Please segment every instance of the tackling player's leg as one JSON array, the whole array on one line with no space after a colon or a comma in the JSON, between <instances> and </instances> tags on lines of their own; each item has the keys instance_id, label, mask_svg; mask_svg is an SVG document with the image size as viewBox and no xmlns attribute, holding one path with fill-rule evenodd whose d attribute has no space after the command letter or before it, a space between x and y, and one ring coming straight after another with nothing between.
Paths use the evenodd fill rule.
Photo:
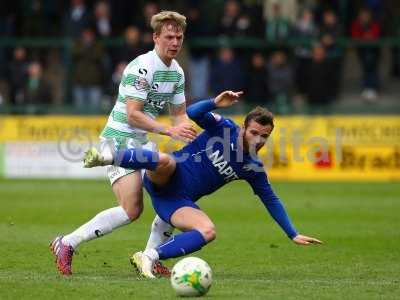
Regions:
<instances>
[{"instance_id":1,"label":"tackling player's leg","mask_svg":"<svg viewBox=\"0 0 400 300\"><path fill-rule=\"evenodd\" d=\"M161 186L167 184L176 167L175 161L168 154L154 152L143 148L123 150L116 152L110 151L101 153L95 148L91 148L85 153L84 162L84 167L91 167L108 165L113 163L116 165L128 168L132 168L136 169L143 168L154 171L147 171L148 177L156 184ZM156 216L151 227L151 232L145 249L153 248L163 243L172 235L173 227ZM168 268L164 267L160 262L156 262L154 269L156 274L163 276L169 276L170 272ZM141 255L133 255L130 259L133 266L138 270L140 263L139 259Z\"/></svg>"},{"instance_id":2,"label":"tackling player's leg","mask_svg":"<svg viewBox=\"0 0 400 300\"><path fill-rule=\"evenodd\" d=\"M109 158L104 157L96 148L93 147L85 153L84 160L84 167L89 168L114 164L123 168L136 169L145 169L147 170L146 174L155 185L160 186L166 185L170 179L176 168L176 162L170 155L142 148L135 148L117 151Z\"/></svg>"},{"instance_id":3,"label":"tackling player's leg","mask_svg":"<svg viewBox=\"0 0 400 300\"><path fill-rule=\"evenodd\" d=\"M88 222L84 224L71 233L65 236L57 236L51 243L51 249L56 258L57 266L61 273L67 275L72 274L72 258L75 251L82 242L88 241L105 235L111 232L118 227L128 224L139 217L143 209L142 192L142 181L140 172L136 172L125 174L112 183L112 187L120 206L108 209L101 212ZM105 153L109 157L105 157L92 147L86 154L84 160L85 167L91 167L97 165L103 165L110 164L113 159L109 151ZM164 176L169 173L174 173L169 169L175 167L168 156L164 154L160 156L155 152L145 150L145 153L152 155L157 158L157 161L149 161L150 168L155 165L159 165L159 169ZM153 227L151 239L164 241L163 235L165 231L161 227L159 231ZM126 157L122 155L121 158L131 170L140 168L129 166L130 161L125 158L132 153L127 150ZM168 275L168 270L161 265L158 265L158 272ZM67 251L55 251L60 248L69 250ZM163 181L165 177L161 177L157 180Z\"/></svg>"},{"instance_id":4,"label":"tackling player's leg","mask_svg":"<svg viewBox=\"0 0 400 300\"><path fill-rule=\"evenodd\" d=\"M54 251L55 246L52 247L52 251L56 258L57 267L62 274L67 275L72 274L72 259L75 251L81 243L89 241L93 239L98 238L110 233L117 228L130 223L139 217L143 209L142 192L142 182L140 172L133 172L118 179L114 182L112 187L120 206L107 209L99 213L90 220L69 234L57 237L50 245L56 245L62 249L67 248L72 251Z\"/></svg>"}]
</instances>

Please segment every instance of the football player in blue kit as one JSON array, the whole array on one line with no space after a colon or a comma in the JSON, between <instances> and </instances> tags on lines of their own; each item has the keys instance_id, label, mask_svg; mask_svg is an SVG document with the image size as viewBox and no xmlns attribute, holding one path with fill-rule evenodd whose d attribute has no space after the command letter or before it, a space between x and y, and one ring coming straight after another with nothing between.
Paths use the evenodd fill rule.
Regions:
<instances>
[{"instance_id":1,"label":"football player in blue kit","mask_svg":"<svg viewBox=\"0 0 400 300\"><path fill-rule=\"evenodd\" d=\"M257 153L264 145L274 128L273 115L266 109L258 107L253 110L246 116L243 126L239 127L233 121L211 112L215 109L228 107L237 102L242 92L225 91L213 99L198 102L187 108L187 115L204 130L196 139L178 151L171 154L155 152L141 148L122 150L116 152L100 153L94 148L87 151L84 160L85 167L90 167L113 164L124 168L141 169L147 170L144 176L144 185L151 197L153 206L157 214L165 221L183 232L172 236L169 240L155 248L135 253L130 260L143 276L150 278L156 278L152 272L154 263L161 260L183 256L199 250L204 246L214 240L216 236L215 226L207 214L200 209L196 202L203 196L212 193L231 181L238 180L243 180L247 181L273 218L292 241L300 245L321 244L320 240L299 234L291 223L283 205L272 189L265 172L262 163L257 157Z\"/></svg>"}]
</instances>

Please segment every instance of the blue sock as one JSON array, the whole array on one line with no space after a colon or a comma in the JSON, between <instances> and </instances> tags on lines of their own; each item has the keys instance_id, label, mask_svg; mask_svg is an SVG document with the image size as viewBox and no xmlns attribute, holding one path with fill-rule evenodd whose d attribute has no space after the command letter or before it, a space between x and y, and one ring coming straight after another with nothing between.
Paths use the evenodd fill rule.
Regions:
<instances>
[{"instance_id":1,"label":"blue sock","mask_svg":"<svg viewBox=\"0 0 400 300\"><path fill-rule=\"evenodd\" d=\"M159 160L159 154L156 152L148 150L141 148L136 148L132 149L120 150L116 152L114 161L114 165L120 166L124 168L135 169L140 169L155 170L158 164Z\"/></svg>"},{"instance_id":2,"label":"blue sock","mask_svg":"<svg viewBox=\"0 0 400 300\"><path fill-rule=\"evenodd\" d=\"M202 235L199 231L195 230L184 232L180 234L172 236L169 240L157 247L156 250L159 255L159 259L163 259L179 257L188 254L192 253L199 250L207 243Z\"/></svg>"}]
</instances>

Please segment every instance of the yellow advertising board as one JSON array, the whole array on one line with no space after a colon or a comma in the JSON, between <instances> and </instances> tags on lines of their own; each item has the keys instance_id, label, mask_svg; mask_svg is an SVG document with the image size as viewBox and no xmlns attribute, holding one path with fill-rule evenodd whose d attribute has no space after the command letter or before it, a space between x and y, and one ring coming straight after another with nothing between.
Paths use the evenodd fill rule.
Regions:
<instances>
[{"instance_id":1,"label":"yellow advertising board","mask_svg":"<svg viewBox=\"0 0 400 300\"><path fill-rule=\"evenodd\" d=\"M61 139L67 138L71 135L76 134L83 134L91 137L96 139L103 128L108 117L102 116L87 116L83 117L79 116L30 116L4 117L0 116L0 142L23 141L57 141Z\"/></svg>"},{"instance_id":2,"label":"yellow advertising board","mask_svg":"<svg viewBox=\"0 0 400 300\"><path fill-rule=\"evenodd\" d=\"M333 181L400 181L400 118L396 116L303 116L277 117L275 121L275 129L265 148L261 151L260 155L268 171L269 176L274 180ZM107 116L34 116L21 116L17 117L0 117L0 143L15 142L54 142L71 139L96 141L106 121ZM160 150L170 152L180 147L181 143L173 142L167 137L152 135L152 139L159 145ZM243 121L243 115L231 117L239 124ZM168 123L168 118L161 118L161 122Z\"/></svg>"}]
</instances>

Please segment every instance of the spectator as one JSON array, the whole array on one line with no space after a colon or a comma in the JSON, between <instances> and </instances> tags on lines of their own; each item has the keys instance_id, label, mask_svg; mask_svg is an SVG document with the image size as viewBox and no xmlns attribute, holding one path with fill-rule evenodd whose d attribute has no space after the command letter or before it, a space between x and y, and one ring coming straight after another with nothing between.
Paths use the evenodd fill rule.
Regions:
<instances>
[{"instance_id":1,"label":"spectator","mask_svg":"<svg viewBox=\"0 0 400 300\"><path fill-rule=\"evenodd\" d=\"M243 3L247 4L245 13L241 15L248 16L251 22L250 25L250 30L249 35L256 37L263 38L265 37L265 19L263 15L263 7L262 2L258 1L259 0L254 1L250 0L251 1L244 1Z\"/></svg>"},{"instance_id":2,"label":"spectator","mask_svg":"<svg viewBox=\"0 0 400 300\"><path fill-rule=\"evenodd\" d=\"M237 24L241 13L241 8L239 3L235 0L229 0L225 2L224 8L222 16L218 25L217 32L222 35L229 36L231 37L236 35L238 30Z\"/></svg>"},{"instance_id":3,"label":"spectator","mask_svg":"<svg viewBox=\"0 0 400 300\"><path fill-rule=\"evenodd\" d=\"M28 69L28 76L24 86L24 94L22 100L22 102L17 104L51 104L51 97L49 84L47 82L43 77L42 72L42 66L38 61L34 61L29 64Z\"/></svg>"},{"instance_id":4,"label":"spectator","mask_svg":"<svg viewBox=\"0 0 400 300\"><path fill-rule=\"evenodd\" d=\"M190 49L187 74L188 76L189 89L192 100L204 99L204 98L208 97L209 85L209 77L210 69L209 71L210 60L208 55L209 49L201 48L193 48L195 49ZM192 39L208 36L209 32L209 28L203 17L201 19L201 12L199 7L193 6L188 9L187 16L187 25L186 36Z\"/></svg>"},{"instance_id":5,"label":"spectator","mask_svg":"<svg viewBox=\"0 0 400 300\"><path fill-rule=\"evenodd\" d=\"M327 10L323 12L322 19L322 24L320 28L320 43L324 48L326 53L326 58L331 69L331 78L332 98L337 99L339 93L340 87L340 83L342 64L342 59L343 53L337 42L341 35L341 29L338 23L337 16L333 10Z\"/></svg>"},{"instance_id":6,"label":"spectator","mask_svg":"<svg viewBox=\"0 0 400 300\"><path fill-rule=\"evenodd\" d=\"M9 64L9 76L11 103L15 103L14 104L23 102L24 81L26 83L27 75L27 64L28 66L26 52L25 48L21 47L16 47L13 52L13 60Z\"/></svg>"},{"instance_id":7,"label":"spectator","mask_svg":"<svg viewBox=\"0 0 400 300\"><path fill-rule=\"evenodd\" d=\"M156 14L160 11L159 7L156 2L149 1L144 4L142 12L142 15L139 22L138 21L137 25L140 29L142 33L142 41L144 46L146 50L150 50L149 51L153 49L153 31L150 25L151 19L152 16Z\"/></svg>"},{"instance_id":8,"label":"spectator","mask_svg":"<svg viewBox=\"0 0 400 300\"><path fill-rule=\"evenodd\" d=\"M90 28L86 28L81 32L81 37L74 46L72 51L75 68L73 77L74 81L73 90L74 104L79 110L92 109L96 109L100 107L102 95L102 85L104 82L104 65L103 67L104 50L102 46L96 41L96 37L93 30Z\"/></svg>"},{"instance_id":9,"label":"spectator","mask_svg":"<svg viewBox=\"0 0 400 300\"><path fill-rule=\"evenodd\" d=\"M294 23L297 19L299 8L298 0L265 0L263 1L264 5L264 17L267 21L274 17L275 11L274 12L274 8L277 3L280 7L280 15L291 23Z\"/></svg>"},{"instance_id":10,"label":"spectator","mask_svg":"<svg viewBox=\"0 0 400 300\"><path fill-rule=\"evenodd\" d=\"M338 56L340 51L337 42L338 39L341 35L341 29L338 23L336 15L333 10L327 10L323 12L322 19L322 23L320 27L320 41L326 49L328 57L334 57Z\"/></svg>"},{"instance_id":11,"label":"spectator","mask_svg":"<svg viewBox=\"0 0 400 300\"><path fill-rule=\"evenodd\" d=\"M306 79L306 70L308 69L311 62L312 52L311 46L310 46L317 36L318 34L318 29L315 23L314 19L314 15L312 11L306 8L301 15L299 20L296 22L294 30L295 37L298 38L301 45L295 47L296 67L296 79L298 91L303 95L306 91L307 82Z\"/></svg>"},{"instance_id":12,"label":"spectator","mask_svg":"<svg viewBox=\"0 0 400 300\"><path fill-rule=\"evenodd\" d=\"M70 0L70 7L67 12L64 16L64 23L63 27L65 31L64 34L70 37L76 38L80 36L82 30L88 26L90 22L90 14L85 4L85 0Z\"/></svg>"},{"instance_id":13,"label":"spectator","mask_svg":"<svg viewBox=\"0 0 400 300\"><path fill-rule=\"evenodd\" d=\"M23 14L22 34L25 36L44 36L46 32L45 23L46 25L46 17L44 14L43 1L35 0L30 0L28 1L20 2L21 10Z\"/></svg>"},{"instance_id":14,"label":"spectator","mask_svg":"<svg viewBox=\"0 0 400 300\"><path fill-rule=\"evenodd\" d=\"M92 24L94 27L95 33L97 37L102 39L109 38L113 32L112 23L109 6L108 2L104 0L100 0L95 4L94 11L94 16ZM109 81L114 68L113 63L109 54L109 49L105 47L104 49L103 66L104 71L106 75L103 77L108 77L104 79Z\"/></svg>"},{"instance_id":15,"label":"spectator","mask_svg":"<svg viewBox=\"0 0 400 300\"><path fill-rule=\"evenodd\" d=\"M326 111L330 103L334 100L335 94L331 84L333 75L332 66L326 56L326 51L322 45L316 45L313 49L312 61L307 71L306 81L307 83L307 91L306 93L309 104L312 106L312 110L317 110L321 108Z\"/></svg>"},{"instance_id":16,"label":"spectator","mask_svg":"<svg viewBox=\"0 0 400 300\"><path fill-rule=\"evenodd\" d=\"M125 31L124 39L124 43L121 47L116 50L114 57L114 65L118 64L123 63L127 64L136 57L144 53L145 51L142 44L141 39L141 34L139 28L135 26L128 26Z\"/></svg>"},{"instance_id":17,"label":"spectator","mask_svg":"<svg viewBox=\"0 0 400 300\"><path fill-rule=\"evenodd\" d=\"M227 36L227 37L260 36L260 23L262 24L261 14L258 14L251 11L251 9L242 9L241 3L236 0L227 0L224 6L222 18L219 18L219 22L217 28L217 33L220 35Z\"/></svg>"},{"instance_id":18,"label":"spectator","mask_svg":"<svg viewBox=\"0 0 400 300\"><path fill-rule=\"evenodd\" d=\"M64 85L66 77L65 70L64 66L62 64L59 51L52 49L47 57L46 66L43 76L44 80L49 84L51 95L52 102L55 104L62 104L64 99L65 85Z\"/></svg>"},{"instance_id":19,"label":"spectator","mask_svg":"<svg viewBox=\"0 0 400 300\"><path fill-rule=\"evenodd\" d=\"M210 78L210 86L213 94L218 94L223 91L232 89L236 90L240 90L244 88L244 76L242 66L240 60L236 58L233 49L227 47L220 49L216 61L211 65Z\"/></svg>"},{"instance_id":20,"label":"spectator","mask_svg":"<svg viewBox=\"0 0 400 300\"><path fill-rule=\"evenodd\" d=\"M97 36L103 38L105 38L110 37L113 31L112 29L112 25L109 6L107 2L105 1L100 1L96 3L94 10L94 24L96 31Z\"/></svg>"},{"instance_id":21,"label":"spectator","mask_svg":"<svg viewBox=\"0 0 400 300\"><path fill-rule=\"evenodd\" d=\"M378 70L380 59L380 50L378 46L364 45L360 45L357 49L359 59L362 67L363 75L362 88L363 86L362 97L367 101L374 102L377 98L377 93L379 86L379 79ZM373 20L372 14L370 10L366 8L361 8L357 17L353 22L351 28L351 32L352 38L362 41L373 41L379 39L381 32L380 24Z\"/></svg>"},{"instance_id":22,"label":"spectator","mask_svg":"<svg viewBox=\"0 0 400 300\"><path fill-rule=\"evenodd\" d=\"M246 92L245 94L246 102L257 103L265 103L268 98L268 88L267 75L266 64L264 56L259 52L255 52L251 58L251 64L246 76Z\"/></svg>"},{"instance_id":23,"label":"spectator","mask_svg":"<svg viewBox=\"0 0 400 300\"><path fill-rule=\"evenodd\" d=\"M309 9L305 9L302 13L300 17L295 24L294 33L296 38L301 38L307 40L311 40L316 38L318 34L318 28L315 22L314 17L314 13ZM295 50L298 55L310 57L312 52L312 50L308 47L301 46L296 48Z\"/></svg>"},{"instance_id":24,"label":"spectator","mask_svg":"<svg viewBox=\"0 0 400 300\"><path fill-rule=\"evenodd\" d=\"M281 10L281 4L277 2L272 6L273 12L267 20L266 25L266 37L269 42L276 43L285 41L289 37L291 29L291 26L288 18L282 15Z\"/></svg>"},{"instance_id":25,"label":"spectator","mask_svg":"<svg viewBox=\"0 0 400 300\"><path fill-rule=\"evenodd\" d=\"M285 114L290 111L290 94L293 84L293 72L292 68L288 62L285 52L281 51L277 51L272 54L269 62L267 68L268 87L270 94L271 98L275 104L276 108L275 108L278 113Z\"/></svg>"}]
</instances>

